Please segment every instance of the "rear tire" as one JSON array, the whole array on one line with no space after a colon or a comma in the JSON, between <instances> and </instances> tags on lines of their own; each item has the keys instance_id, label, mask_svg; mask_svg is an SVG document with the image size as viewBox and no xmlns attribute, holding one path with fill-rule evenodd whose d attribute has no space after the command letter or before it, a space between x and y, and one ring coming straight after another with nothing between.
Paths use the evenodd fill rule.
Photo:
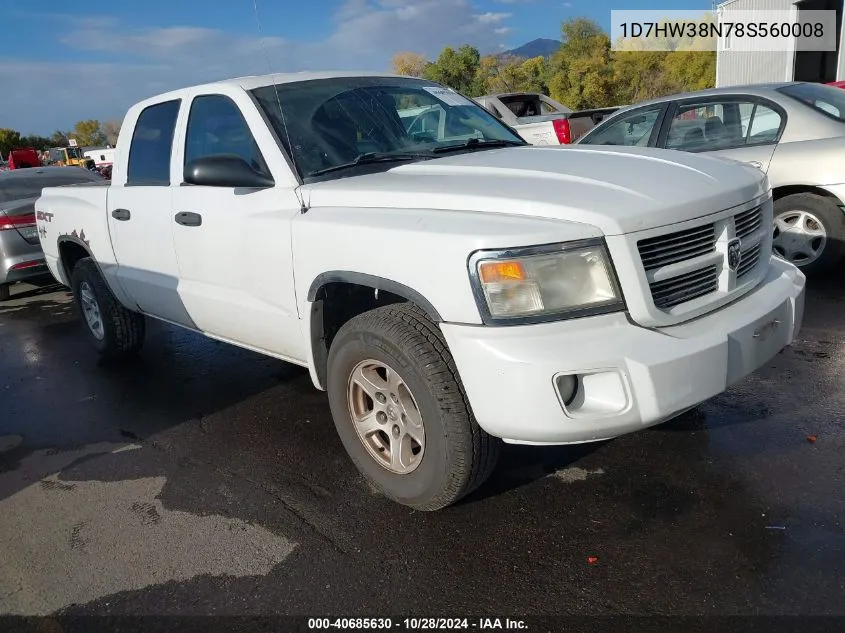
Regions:
<instances>
[{"instance_id":1,"label":"rear tire","mask_svg":"<svg viewBox=\"0 0 845 633\"><path fill-rule=\"evenodd\" d=\"M71 286L75 304L97 352L106 357L117 357L135 354L141 349L145 338L145 320L143 315L126 309L117 300L111 292L101 275L95 263L90 257L79 259L74 268L71 279Z\"/></svg>"},{"instance_id":2,"label":"rear tire","mask_svg":"<svg viewBox=\"0 0 845 633\"><path fill-rule=\"evenodd\" d=\"M355 317L342 326L332 343L328 358L327 389L332 415L342 443L357 468L372 485L391 500L418 510L433 511L449 506L479 487L492 473L499 455L500 440L491 436L478 426L471 411L453 359L438 328L421 309L413 304L396 304L378 308ZM366 435L355 420L381 420ZM359 386L363 379L374 397L365 395ZM394 446L399 446L396 461L391 460ZM374 382L369 382L361 376L369 376Z\"/></svg>"},{"instance_id":3,"label":"rear tire","mask_svg":"<svg viewBox=\"0 0 845 633\"><path fill-rule=\"evenodd\" d=\"M784 196L774 202L774 241L773 248L776 254L797 266L807 276L824 273L841 263L845 253L845 213L839 207L835 199L811 193L801 193ZM798 240L789 241L788 236ZM784 246L778 245L781 240Z\"/></svg>"},{"instance_id":4,"label":"rear tire","mask_svg":"<svg viewBox=\"0 0 845 633\"><path fill-rule=\"evenodd\" d=\"M6 301L10 299L10 284L0 284L0 301Z\"/></svg>"}]
</instances>

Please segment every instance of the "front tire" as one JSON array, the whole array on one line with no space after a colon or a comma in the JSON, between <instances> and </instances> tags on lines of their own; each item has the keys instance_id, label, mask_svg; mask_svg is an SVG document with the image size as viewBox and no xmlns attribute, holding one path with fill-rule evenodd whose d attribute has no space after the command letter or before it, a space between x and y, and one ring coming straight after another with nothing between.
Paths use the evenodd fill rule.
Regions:
<instances>
[{"instance_id":1,"label":"front tire","mask_svg":"<svg viewBox=\"0 0 845 633\"><path fill-rule=\"evenodd\" d=\"M433 511L451 505L477 488L489 477L498 459L500 442L479 427L472 414L453 359L438 328L419 307L412 304L396 304L378 308L355 317L342 326L332 343L328 358L327 389L332 415L342 443L357 468L370 483L393 501L418 510Z\"/></svg>"},{"instance_id":2,"label":"front tire","mask_svg":"<svg viewBox=\"0 0 845 633\"><path fill-rule=\"evenodd\" d=\"M141 349L145 338L145 321L144 316L123 307L112 294L93 260L87 256L77 262L72 272L71 285L74 301L96 350L104 357L117 357L135 354Z\"/></svg>"},{"instance_id":3,"label":"front tire","mask_svg":"<svg viewBox=\"0 0 845 633\"><path fill-rule=\"evenodd\" d=\"M806 276L825 273L840 263L845 255L845 215L834 199L811 193L801 193L784 196L774 202L774 222L773 247L775 254L800 268Z\"/></svg>"}]
</instances>

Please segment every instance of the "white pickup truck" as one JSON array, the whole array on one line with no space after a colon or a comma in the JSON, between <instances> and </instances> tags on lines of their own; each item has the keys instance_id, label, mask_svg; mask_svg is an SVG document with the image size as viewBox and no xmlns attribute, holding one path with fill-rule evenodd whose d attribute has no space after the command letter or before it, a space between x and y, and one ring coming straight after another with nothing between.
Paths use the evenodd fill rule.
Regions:
<instances>
[{"instance_id":1,"label":"white pickup truck","mask_svg":"<svg viewBox=\"0 0 845 633\"><path fill-rule=\"evenodd\" d=\"M423 511L443 508L480 486L495 465L500 443L565 444L608 439L666 421L725 390L792 343L802 321L805 278L796 267L772 256L772 198L766 176L757 169L720 159L650 148L530 146L477 105L432 81L383 75L328 73L248 77L178 90L143 101L129 109L120 132L111 184L45 188L36 205L38 230L51 274L71 288L92 343L104 355L132 354L141 348L148 316L308 368L315 388L325 390L340 439L357 467L386 497ZM411 135L397 112L429 104L447 111L445 128Z\"/></svg>"},{"instance_id":2,"label":"white pickup truck","mask_svg":"<svg viewBox=\"0 0 845 633\"><path fill-rule=\"evenodd\" d=\"M604 119L618 110L622 106L599 108L575 111L549 97L541 93L516 92L484 95L473 100L511 128L521 137L533 145L567 145L575 142Z\"/></svg>"}]
</instances>

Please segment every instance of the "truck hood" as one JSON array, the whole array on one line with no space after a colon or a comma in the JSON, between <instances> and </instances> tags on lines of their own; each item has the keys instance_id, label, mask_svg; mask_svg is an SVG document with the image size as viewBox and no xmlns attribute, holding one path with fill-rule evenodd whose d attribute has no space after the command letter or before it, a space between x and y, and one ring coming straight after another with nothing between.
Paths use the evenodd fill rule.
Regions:
<instances>
[{"instance_id":1,"label":"truck hood","mask_svg":"<svg viewBox=\"0 0 845 633\"><path fill-rule=\"evenodd\" d=\"M647 148L584 146L531 146L477 151L401 165L383 172L308 184L302 187L304 201L311 207L343 207L448 210L508 214L560 220L592 225L607 235L619 235L695 219L749 202L770 190L766 176L758 169L722 159L678 151Z\"/></svg>"}]
</instances>

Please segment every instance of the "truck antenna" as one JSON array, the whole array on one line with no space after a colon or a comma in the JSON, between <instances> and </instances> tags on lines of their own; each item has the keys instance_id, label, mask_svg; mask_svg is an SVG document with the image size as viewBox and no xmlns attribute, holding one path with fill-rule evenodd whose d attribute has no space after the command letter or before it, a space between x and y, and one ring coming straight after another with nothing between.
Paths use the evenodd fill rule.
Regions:
<instances>
[{"instance_id":1,"label":"truck antenna","mask_svg":"<svg viewBox=\"0 0 845 633\"><path fill-rule=\"evenodd\" d=\"M294 168L298 170L296 163L295 153L289 132L281 102L275 77L269 55L266 47L266 43L262 32L261 23L258 5L258 0L253 0L255 18L262 49L269 72L272 78L274 91L278 108L290 155ZM308 208L302 198L298 195L301 206L301 213L306 213Z\"/></svg>"}]
</instances>

